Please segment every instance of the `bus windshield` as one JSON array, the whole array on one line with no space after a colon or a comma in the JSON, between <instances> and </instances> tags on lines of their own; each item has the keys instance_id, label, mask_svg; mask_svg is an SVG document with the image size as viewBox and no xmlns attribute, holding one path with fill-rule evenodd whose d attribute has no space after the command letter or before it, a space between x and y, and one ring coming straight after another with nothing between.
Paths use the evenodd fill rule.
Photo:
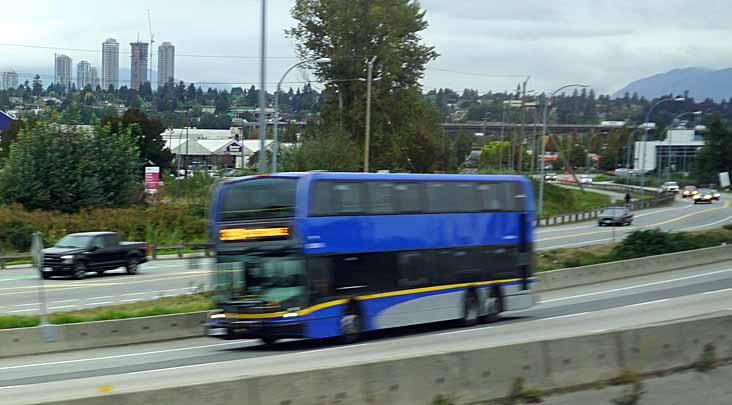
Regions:
<instances>
[{"instance_id":1,"label":"bus windshield","mask_svg":"<svg viewBox=\"0 0 732 405\"><path fill-rule=\"evenodd\" d=\"M235 183L225 184L222 192L219 216L219 221L231 221L285 217L294 217L295 194L297 179L291 178L269 178L265 177Z\"/></svg>"},{"instance_id":2,"label":"bus windshield","mask_svg":"<svg viewBox=\"0 0 732 405\"><path fill-rule=\"evenodd\" d=\"M306 282L304 264L302 257L291 255L237 255L235 256L223 256L219 258L215 281L217 301L222 302L236 300L255 300L280 305L285 308L294 307L301 307L305 305Z\"/></svg>"}]
</instances>

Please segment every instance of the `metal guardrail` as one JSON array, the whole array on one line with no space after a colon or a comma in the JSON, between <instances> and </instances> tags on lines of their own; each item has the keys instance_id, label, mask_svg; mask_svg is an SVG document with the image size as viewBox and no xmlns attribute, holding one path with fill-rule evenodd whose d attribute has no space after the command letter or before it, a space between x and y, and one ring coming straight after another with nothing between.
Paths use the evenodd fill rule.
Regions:
<instances>
[{"instance_id":1,"label":"metal guardrail","mask_svg":"<svg viewBox=\"0 0 732 405\"><path fill-rule=\"evenodd\" d=\"M179 243L181 244L167 245L149 245L149 251L151 259L158 259L159 253L161 251L167 251L174 250L176 258L183 258L185 254L186 249L201 251L204 255L204 257L211 257L211 250L209 246L210 245L198 243ZM32 255L30 252L24 253L2 254L0 251L0 270L5 270L8 261L22 259L31 259Z\"/></svg>"},{"instance_id":2,"label":"metal guardrail","mask_svg":"<svg viewBox=\"0 0 732 405\"><path fill-rule=\"evenodd\" d=\"M536 226L546 226L559 225L596 219L604 208L596 209L595 210L566 214L543 218L536 219ZM656 198L649 200L639 200L631 201L630 206L631 210L637 210L665 206L672 203L675 198L675 194L662 194L658 193ZM634 186L611 184L583 184L583 187L590 189L604 190L608 191L627 192L629 189L640 190L640 186ZM578 183L559 180L553 183L578 187ZM646 191L652 191L657 193L657 189L649 188L645 188Z\"/></svg>"}]
</instances>

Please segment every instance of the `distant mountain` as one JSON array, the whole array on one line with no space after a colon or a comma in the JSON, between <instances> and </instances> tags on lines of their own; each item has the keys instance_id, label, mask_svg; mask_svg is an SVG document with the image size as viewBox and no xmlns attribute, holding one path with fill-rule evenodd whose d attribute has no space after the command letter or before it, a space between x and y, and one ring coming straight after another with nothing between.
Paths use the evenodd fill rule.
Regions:
<instances>
[{"instance_id":1,"label":"distant mountain","mask_svg":"<svg viewBox=\"0 0 732 405\"><path fill-rule=\"evenodd\" d=\"M623 97L627 93L631 94L636 93L640 96L650 99L669 94L684 94L687 90L690 96L697 100L702 100L710 98L716 101L732 98L732 68L717 70L703 68L692 67L681 69L676 69L632 82L624 88L615 93L613 97Z\"/></svg>"}]
</instances>

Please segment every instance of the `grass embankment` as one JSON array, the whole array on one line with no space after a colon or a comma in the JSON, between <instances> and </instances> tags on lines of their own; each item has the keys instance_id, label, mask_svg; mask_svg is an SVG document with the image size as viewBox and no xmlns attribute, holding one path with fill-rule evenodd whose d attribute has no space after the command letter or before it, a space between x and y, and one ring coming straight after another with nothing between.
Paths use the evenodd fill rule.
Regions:
<instances>
[{"instance_id":1,"label":"grass embankment","mask_svg":"<svg viewBox=\"0 0 732 405\"><path fill-rule=\"evenodd\" d=\"M564 188L551 184L545 183L544 192L544 216L547 217L565 214L594 210L611 205L612 201L610 196L589 191L581 192L583 191ZM538 184L534 181L535 196L538 196Z\"/></svg>"},{"instance_id":2,"label":"grass embankment","mask_svg":"<svg viewBox=\"0 0 732 405\"><path fill-rule=\"evenodd\" d=\"M537 252L537 271L543 271L584 266L610 262L697 249L718 246L724 243L732 244L732 225L726 225L722 228L701 231L670 233L657 230L649 230L633 232L620 242L615 244L604 244L573 248L554 249Z\"/></svg>"},{"instance_id":3,"label":"grass embankment","mask_svg":"<svg viewBox=\"0 0 732 405\"><path fill-rule=\"evenodd\" d=\"M49 323L54 324L66 324L95 321L112 320L152 316L204 311L214 308L213 303L209 293L193 294L161 298L154 300L92 308L74 311L54 313L49 315ZM38 326L40 322L40 316L10 316L0 315L0 329L7 329Z\"/></svg>"}]
</instances>

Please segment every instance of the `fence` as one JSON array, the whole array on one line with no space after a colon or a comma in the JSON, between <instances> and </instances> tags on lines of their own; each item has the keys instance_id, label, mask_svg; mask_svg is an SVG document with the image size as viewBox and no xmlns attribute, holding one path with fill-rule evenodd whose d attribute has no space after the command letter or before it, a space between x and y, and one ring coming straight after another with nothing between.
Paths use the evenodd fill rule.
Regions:
<instances>
[{"instance_id":1,"label":"fence","mask_svg":"<svg viewBox=\"0 0 732 405\"><path fill-rule=\"evenodd\" d=\"M545 226L558 225L597 219L603 208L589 211L559 215L545 218L538 218L536 221L536 226ZM676 195L670 194L656 194L655 198L647 200L637 200L631 201L630 208L636 210L665 206L673 203ZM633 186L613 184L584 184L583 187L591 189L619 192L625 193L630 189L638 191L642 189L637 186ZM557 181L558 184L574 186L578 186L575 182ZM654 193L658 190L650 188L645 188L645 191L653 191Z\"/></svg>"}]
</instances>

